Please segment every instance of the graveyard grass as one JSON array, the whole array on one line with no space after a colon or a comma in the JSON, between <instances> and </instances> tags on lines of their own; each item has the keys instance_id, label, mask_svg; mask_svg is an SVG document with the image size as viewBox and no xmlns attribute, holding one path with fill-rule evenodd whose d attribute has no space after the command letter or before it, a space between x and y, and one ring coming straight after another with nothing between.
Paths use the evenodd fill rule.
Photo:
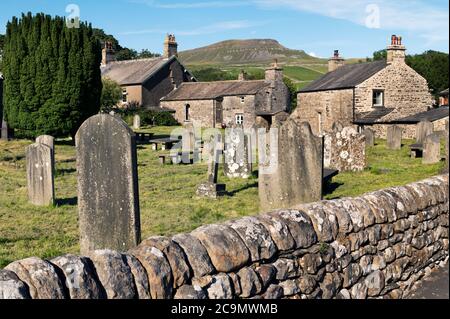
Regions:
<instances>
[{"instance_id":1,"label":"graveyard grass","mask_svg":"<svg viewBox=\"0 0 450 319\"><path fill-rule=\"evenodd\" d=\"M0 141L0 269L15 260L33 256L44 258L50 258L67 253L78 253L78 241L76 173L75 148L67 141L56 141L56 170L55 187L57 202L53 207L36 207L28 203L27 194L25 164L25 147L32 142L22 140L9 142ZM259 207L256 166L254 169L254 176L247 180L227 179L221 171L219 181L227 184L228 195L217 200L201 199L194 199L196 187L206 179L207 164L170 166L160 166L157 155L167 151L152 151L149 145L138 146L139 179L142 233L143 238L155 235L169 235L190 231L204 224L213 223L259 213ZM369 168L359 173L343 173L334 178L331 187L327 190L325 198L330 199L357 195L387 187L402 185L438 174L444 163L432 165L421 165L421 159L410 159L408 146L413 141L405 141L401 151L386 151L384 141L377 140L377 145L368 150L368 158ZM173 128L164 127L141 130L157 134L169 134Z\"/></svg>"}]
</instances>

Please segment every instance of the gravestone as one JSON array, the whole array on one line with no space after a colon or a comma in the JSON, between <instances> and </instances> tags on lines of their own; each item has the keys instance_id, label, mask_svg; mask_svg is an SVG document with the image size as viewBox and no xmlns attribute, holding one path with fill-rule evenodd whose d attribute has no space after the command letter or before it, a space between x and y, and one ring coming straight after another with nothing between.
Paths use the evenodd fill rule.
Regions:
<instances>
[{"instance_id":1,"label":"gravestone","mask_svg":"<svg viewBox=\"0 0 450 319\"><path fill-rule=\"evenodd\" d=\"M224 161L224 172L227 177L232 178L249 178L252 173L252 155L251 153L252 149L250 143L250 137L246 135L242 128L232 128L226 130L225 140Z\"/></svg>"},{"instance_id":2,"label":"gravestone","mask_svg":"<svg viewBox=\"0 0 450 319\"><path fill-rule=\"evenodd\" d=\"M218 174L220 159L223 152L222 141L222 137L220 133L216 133L211 140L211 144L210 148L211 152L208 161L208 181L198 186L196 193L197 197L205 197L214 199L225 194L226 189L226 185L222 184L218 184Z\"/></svg>"},{"instance_id":3,"label":"gravestone","mask_svg":"<svg viewBox=\"0 0 450 319\"><path fill-rule=\"evenodd\" d=\"M191 162L191 154L196 155L195 162L198 162L198 152L199 152L196 142L195 128L194 128L193 124L189 123L186 123L183 129L182 138L181 162L185 164L190 164Z\"/></svg>"},{"instance_id":4,"label":"gravestone","mask_svg":"<svg viewBox=\"0 0 450 319\"><path fill-rule=\"evenodd\" d=\"M46 206L54 204L55 197L54 192L54 162L51 148L49 146L42 144L36 143L26 147L27 184L28 188L28 198L31 203L38 206Z\"/></svg>"},{"instance_id":5,"label":"gravestone","mask_svg":"<svg viewBox=\"0 0 450 319\"><path fill-rule=\"evenodd\" d=\"M135 116L134 114L133 121L133 129L137 130L141 128L141 119L139 115L137 113Z\"/></svg>"},{"instance_id":6,"label":"gravestone","mask_svg":"<svg viewBox=\"0 0 450 319\"><path fill-rule=\"evenodd\" d=\"M389 125L387 129L387 148L391 150L399 150L401 149L402 141L402 128L396 125Z\"/></svg>"},{"instance_id":7,"label":"gravestone","mask_svg":"<svg viewBox=\"0 0 450 319\"><path fill-rule=\"evenodd\" d=\"M425 142L426 137L433 133L434 129L434 127L432 123L428 121L423 121L419 123L418 123L416 127L416 143L421 144Z\"/></svg>"},{"instance_id":8,"label":"gravestone","mask_svg":"<svg viewBox=\"0 0 450 319\"><path fill-rule=\"evenodd\" d=\"M322 196L323 170L323 138L313 135L309 124L305 122L303 123L297 123L294 119L290 118L280 126L282 127L274 127L269 131L270 139L258 136L259 160L259 196L262 210L289 208L299 204L313 202L321 200Z\"/></svg>"},{"instance_id":9,"label":"gravestone","mask_svg":"<svg viewBox=\"0 0 450 319\"><path fill-rule=\"evenodd\" d=\"M434 133L427 136L424 141L423 156L422 163L425 164L432 164L440 162L441 158L440 149L441 148L439 135L435 133Z\"/></svg>"},{"instance_id":10,"label":"gravestone","mask_svg":"<svg viewBox=\"0 0 450 319\"><path fill-rule=\"evenodd\" d=\"M54 137L53 137L49 135L42 135L36 138L36 143L47 145L51 149L53 154L54 154Z\"/></svg>"},{"instance_id":11,"label":"gravestone","mask_svg":"<svg viewBox=\"0 0 450 319\"><path fill-rule=\"evenodd\" d=\"M352 127L343 127L340 125L333 125L333 130L325 135L324 144L324 165L326 168L333 169L343 172L350 171L355 172L364 170L367 164L366 157L366 138L364 134L358 133L356 129Z\"/></svg>"},{"instance_id":12,"label":"gravestone","mask_svg":"<svg viewBox=\"0 0 450 319\"><path fill-rule=\"evenodd\" d=\"M100 114L90 118L83 123L76 134L76 142L78 185L78 201L81 254L87 254L92 251L102 249L109 249L119 251L126 251L138 245L141 239L137 162L136 146L134 133L123 120L115 116Z\"/></svg>"},{"instance_id":13,"label":"gravestone","mask_svg":"<svg viewBox=\"0 0 450 319\"><path fill-rule=\"evenodd\" d=\"M373 130L369 128L365 128L362 133L365 135L366 141L366 146L369 147L373 147L375 144L375 134Z\"/></svg>"},{"instance_id":14,"label":"gravestone","mask_svg":"<svg viewBox=\"0 0 450 319\"><path fill-rule=\"evenodd\" d=\"M6 141L11 140L9 139L13 138L14 132L13 130L9 128L7 122L3 119L2 118L1 124L0 135L0 139Z\"/></svg>"}]
</instances>

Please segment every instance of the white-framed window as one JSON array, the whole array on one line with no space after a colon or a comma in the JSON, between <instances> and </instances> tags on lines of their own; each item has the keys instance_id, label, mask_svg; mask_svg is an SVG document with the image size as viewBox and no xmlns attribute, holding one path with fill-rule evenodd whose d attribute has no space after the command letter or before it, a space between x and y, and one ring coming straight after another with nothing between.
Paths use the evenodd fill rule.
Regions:
<instances>
[{"instance_id":1,"label":"white-framed window","mask_svg":"<svg viewBox=\"0 0 450 319\"><path fill-rule=\"evenodd\" d=\"M244 104L245 102L245 97L243 96L239 98L241 99L240 100L241 104Z\"/></svg>"},{"instance_id":2,"label":"white-framed window","mask_svg":"<svg viewBox=\"0 0 450 319\"><path fill-rule=\"evenodd\" d=\"M123 103L127 103L128 101L128 93L126 88L122 88L122 101Z\"/></svg>"},{"instance_id":3,"label":"white-framed window","mask_svg":"<svg viewBox=\"0 0 450 319\"><path fill-rule=\"evenodd\" d=\"M244 122L244 115L242 114L236 114L235 117L235 123L238 125L242 125Z\"/></svg>"},{"instance_id":4,"label":"white-framed window","mask_svg":"<svg viewBox=\"0 0 450 319\"><path fill-rule=\"evenodd\" d=\"M380 107L384 106L384 91L382 90L373 90L373 106L376 107Z\"/></svg>"}]
</instances>

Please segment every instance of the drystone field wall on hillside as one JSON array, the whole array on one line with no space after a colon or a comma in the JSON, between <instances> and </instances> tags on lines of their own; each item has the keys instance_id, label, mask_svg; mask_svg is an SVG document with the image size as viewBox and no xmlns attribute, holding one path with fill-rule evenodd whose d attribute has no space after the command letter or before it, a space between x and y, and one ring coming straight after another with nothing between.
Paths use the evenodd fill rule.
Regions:
<instances>
[{"instance_id":1,"label":"drystone field wall on hillside","mask_svg":"<svg viewBox=\"0 0 450 319\"><path fill-rule=\"evenodd\" d=\"M448 258L448 226L449 222L448 175L442 175L404 186L369 193L360 197L318 202L220 224L204 226L188 234L180 234L171 238L153 237L144 241L136 248L126 253L102 250L85 257L66 255L50 260L31 258L14 262L0 272L0 298L184 298L299 298L340 298L344 299L383 298L404 298L418 281L432 269L441 266Z\"/></svg>"}]
</instances>

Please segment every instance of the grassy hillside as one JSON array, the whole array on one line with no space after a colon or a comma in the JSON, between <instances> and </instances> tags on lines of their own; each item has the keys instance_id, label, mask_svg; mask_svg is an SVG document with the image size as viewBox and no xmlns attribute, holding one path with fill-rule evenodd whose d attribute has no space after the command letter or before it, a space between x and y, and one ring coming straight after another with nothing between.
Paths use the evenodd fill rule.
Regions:
<instances>
[{"instance_id":1,"label":"grassy hillside","mask_svg":"<svg viewBox=\"0 0 450 319\"><path fill-rule=\"evenodd\" d=\"M275 40L267 39L257 39L253 40L230 40L217 43L208 46L186 51L180 52L179 56L182 62L189 65L227 65L265 63L269 63L276 59L280 62L291 63L308 63L321 62L321 60L310 56L301 50L292 50L283 46Z\"/></svg>"}]
</instances>

